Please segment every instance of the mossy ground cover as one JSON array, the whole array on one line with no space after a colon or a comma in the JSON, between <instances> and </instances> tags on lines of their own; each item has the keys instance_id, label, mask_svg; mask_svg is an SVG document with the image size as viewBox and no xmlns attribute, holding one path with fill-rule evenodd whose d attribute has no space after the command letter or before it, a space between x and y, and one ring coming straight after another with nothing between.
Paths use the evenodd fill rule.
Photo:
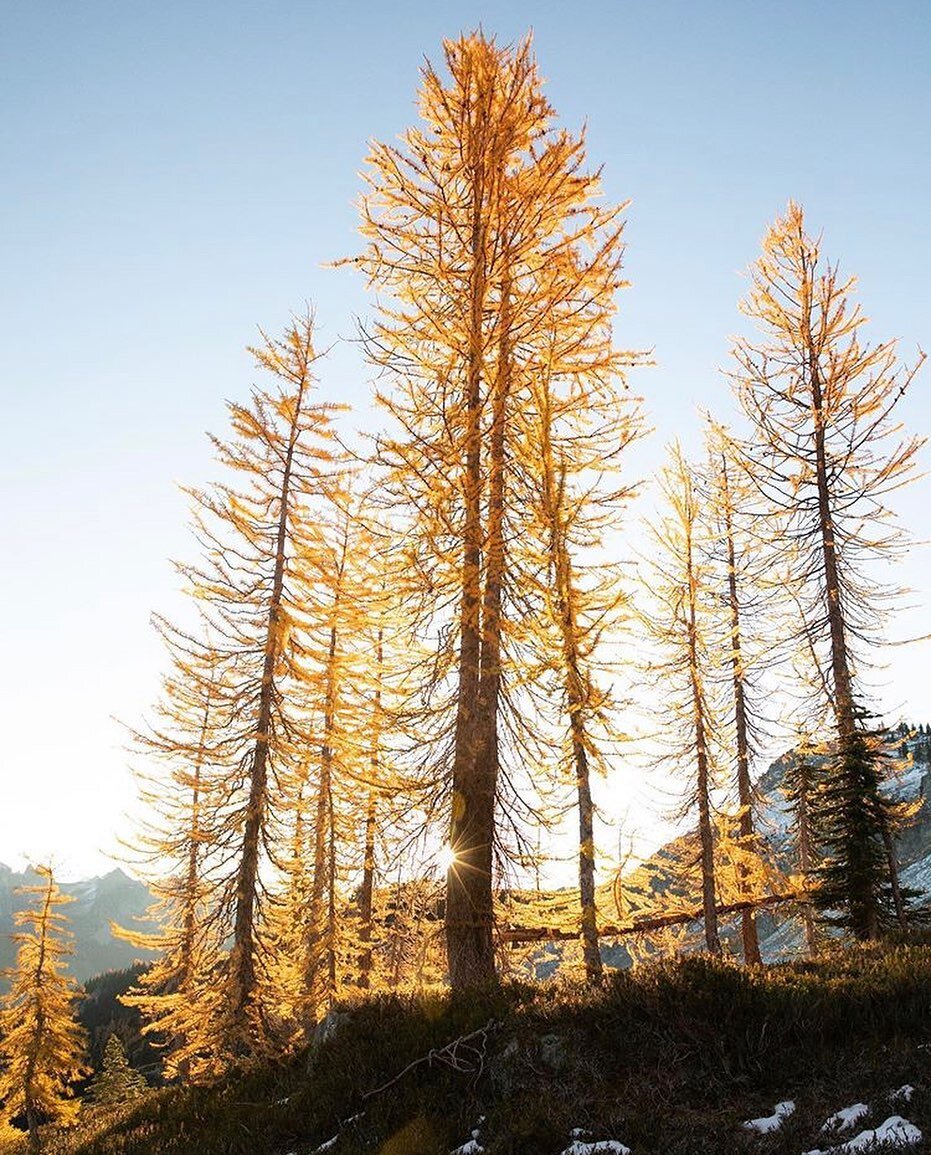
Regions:
<instances>
[{"instance_id":1,"label":"mossy ground cover","mask_svg":"<svg viewBox=\"0 0 931 1155\"><path fill-rule=\"evenodd\" d=\"M483 1116L480 1139L488 1155L557 1155L568 1146L571 1129L582 1128L594 1139L619 1139L637 1155L795 1154L830 1145L818 1128L836 1110L862 1100L874 1109L862 1126L874 1126L892 1113L901 1113L931 1135L931 947L838 952L821 960L750 971L699 956L616 974L596 992L565 982L508 986L463 997L381 997L347 1008L338 1028L313 1054L240 1073L213 1087L156 1090L137 1105L89 1115L84 1129L49 1139L49 1151L73 1155L305 1155L338 1134L326 1155L432 1155L459 1147ZM798 1110L774 1136L755 1137L739 1126L744 1119L770 1114L776 1101L794 1099ZM893 1107L888 1094L906 1082L916 1087L910 1104ZM437 1051L491 1023L495 1026L450 1053ZM365 1096L398 1076L410 1064L416 1064L381 1093Z\"/></svg>"}]
</instances>

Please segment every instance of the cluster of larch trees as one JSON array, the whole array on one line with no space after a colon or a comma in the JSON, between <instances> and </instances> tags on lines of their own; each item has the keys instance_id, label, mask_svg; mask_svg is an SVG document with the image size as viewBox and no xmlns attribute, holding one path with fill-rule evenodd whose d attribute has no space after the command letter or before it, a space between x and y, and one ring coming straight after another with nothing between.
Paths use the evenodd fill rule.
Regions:
<instances>
[{"instance_id":1,"label":"cluster of larch trees","mask_svg":"<svg viewBox=\"0 0 931 1155\"><path fill-rule=\"evenodd\" d=\"M775 678L797 674L801 741L786 778L796 824L806 936L815 944L815 910L865 940L907 923L907 896L898 884L893 841L903 810L884 791L888 744L869 727L862 673L883 636L889 591L873 575L904 543L886 499L913 476L919 439L902 435L894 411L917 371L900 367L894 343L867 345L851 282L825 261L796 204L768 230L744 308L760 333L735 345L733 381L746 432L739 436L708 418L705 461L692 465L672 447L642 583L632 591L605 548L635 489L619 475L626 448L645 431L638 401L625 391L624 371L640 358L615 348L611 327L622 276L622 206L602 206L598 176L585 169L585 138L556 127L528 41L507 48L478 33L445 43L446 76L426 65L419 94L421 122L395 145L373 144L361 206L363 251L351 261L379 297L363 339L390 423L367 459L347 453L334 433L339 406L320 400L311 311L251 350L264 379L247 404L230 403L231 437L212 441L226 480L190 493L198 559L179 567L192 607L184 627L156 618L168 661L154 715L133 732L147 822L130 844L158 894L157 933L118 932L159 955L129 997L165 1049L167 1074L192 1079L311 1040L321 1018L347 985L363 991L390 981L379 957L386 923L424 922L415 878L385 918L387 870L416 845L447 843L445 898L431 913L443 916L447 981L460 990L496 979L495 888L508 863L532 860L534 835L573 806L578 818L579 935L587 980L601 978L592 775L606 772L621 740L605 645L624 620L642 626L665 766L685 777L684 811L696 816L706 947L717 954L725 861L734 897L753 899L765 857L754 828L753 757ZM60 897L49 871L35 910L22 914L19 961L0 1009L0 1096L6 1114L23 1113L36 1147L39 1121L74 1112L67 1087L85 1068L62 960ZM741 923L745 961L761 960L751 902Z\"/></svg>"},{"instance_id":2,"label":"cluster of larch trees","mask_svg":"<svg viewBox=\"0 0 931 1155\"><path fill-rule=\"evenodd\" d=\"M580 827L579 869L587 972L600 975L591 777L613 742L609 691L600 678L599 639L624 606L615 568L586 556L630 496L616 476L623 449L642 431L637 402L626 395L622 370L636 358L613 348L611 323L621 279L621 208L599 206L599 180L584 169L584 140L556 127L528 43L505 50L479 34L446 44L447 79L427 66L420 94L423 128L409 130L399 146L373 145L362 206L364 251L352 260L384 301L363 338L386 383L379 399L393 420L366 462L346 454L333 434L336 407L319 400L311 314L295 318L281 339L266 338L252 352L266 379L248 405L230 404L233 438L213 443L230 480L191 492L200 558L181 567L193 609L184 629L158 620L170 661L155 715L134 734L151 825L132 845L151 870L161 902L159 934L120 933L160 954L129 1000L144 1012L152 1034L168 1042L168 1071L190 1077L307 1040L346 981L362 989L379 983L376 868L424 835L447 844L450 864L443 907L450 982L463 988L495 977L493 881L502 862L528 855L528 831L565 809L567 789L574 792Z\"/></svg>"},{"instance_id":3,"label":"cluster of larch trees","mask_svg":"<svg viewBox=\"0 0 931 1155\"><path fill-rule=\"evenodd\" d=\"M887 505L886 496L912 479L921 438L904 436L893 415L918 369L900 366L893 341L870 347L860 339L864 318L852 300L853 283L822 258L819 241L806 231L802 209L793 203L768 231L743 308L761 334L736 343L732 378L747 432L739 438L708 422L706 461L691 466L675 446L661 481L668 511L654 527L653 600L644 617L663 658L653 669L667 676L676 723L669 735L680 767L687 776L698 817L706 945L718 954L713 806L714 788L733 783L740 842L751 852L756 841L749 761L765 717L759 687L772 697L780 678L794 688L796 724L801 728L800 752L787 772L787 791L795 816L799 870L806 895L830 921L867 940L908 923L906 898L898 882L893 836L911 808L893 801L882 785L892 773L889 738L869 724L863 675L883 641L891 594L876 573L906 542ZM760 960L750 911L743 915L743 947L747 961ZM810 947L815 943L809 903L803 915ZM749 879L754 869L751 854L744 867Z\"/></svg>"},{"instance_id":4,"label":"cluster of larch trees","mask_svg":"<svg viewBox=\"0 0 931 1155\"><path fill-rule=\"evenodd\" d=\"M648 627L666 766L678 765L698 817L706 945L719 952L717 860L727 845L739 895L753 896L758 855L751 776L762 675L795 660L832 720L832 742L803 804L818 819L808 848L811 898L867 939L887 926L890 894L905 917L891 850L896 814L880 788L884 770L863 714L857 671L881 627L881 604L864 571L864 557L886 558L897 542L883 499L911 473L918 440L898 440L890 415L913 375L898 368L894 345L862 346L849 283L825 266L796 205L768 233L745 308L764 335L736 346L735 389L751 434L741 439L709 421L707 465L691 467L676 448L661 481L667 509L657 520L648 598L626 590L603 547L634 492L619 472L627 446L645 431L638 402L625 391L624 373L639 357L615 348L611 327L622 276L622 206L602 206L598 176L585 168L585 139L556 126L528 41L505 49L480 33L445 43L445 75L426 65L419 93L420 123L393 145L372 144L361 206L363 251L349 260L379 296L363 338L389 424L366 460L347 454L333 432L337 406L320 401L311 313L252 350L265 379L248 405L230 404L232 438L213 443L228 480L191 493L199 560L180 567L194 608L184 629L159 621L170 661L155 716L135 734L152 822L134 845L149 862L162 905L157 936L124 935L161 953L130 998L166 1045L169 1072L191 1078L305 1041L345 985L378 986L379 902L388 863L424 837L449 844L443 917L448 981L461 990L496 978L495 884L509 861L527 862L534 833L573 803L578 815L579 926L587 978L600 978L592 774L605 771L620 736L603 640L633 615ZM746 960L760 961L752 912L741 925ZM737 804L722 817L716 798L726 778Z\"/></svg>"}]
</instances>

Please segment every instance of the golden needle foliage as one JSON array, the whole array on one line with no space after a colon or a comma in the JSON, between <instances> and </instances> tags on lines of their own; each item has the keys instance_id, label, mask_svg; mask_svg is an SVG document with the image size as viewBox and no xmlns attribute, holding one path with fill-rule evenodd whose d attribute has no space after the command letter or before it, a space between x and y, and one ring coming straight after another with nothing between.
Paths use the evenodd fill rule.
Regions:
<instances>
[{"instance_id":1,"label":"golden needle foliage","mask_svg":"<svg viewBox=\"0 0 931 1155\"><path fill-rule=\"evenodd\" d=\"M434 780L448 792L453 865L448 874L447 943L453 985L485 980L494 974L492 882L495 846L505 847L501 819L518 832L532 805L532 782L546 750L518 704L527 665L524 637L515 619L538 581L548 550L525 546L526 535L542 523L533 513L539 490L539 458L533 443L535 379L543 366L580 408L612 395L613 381L629 357L613 350L609 336L614 292L621 284L620 207L600 208L598 175L584 172L584 139L555 127L528 41L503 49L480 33L445 43L446 79L427 64L418 98L422 125L406 131L399 146L373 144L362 211L366 251L355 263L385 297L366 340L370 358L390 376L393 390L379 395L399 431L379 445L385 492L404 522L410 574L422 597L423 634L438 639L437 657L422 686Z\"/></svg>"},{"instance_id":2,"label":"golden needle foliage","mask_svg":"<svg viewBox=\"0 0 931 1155\"><path fill-rule=\"evenodd\" d=\"M16 966L4 976L10 980L10 989L0 999L0 1100L6 1120L24 1114L28 1126L31 1150L40 1150L38 1126L47 1121L71 1122L80 1108L72 1093L71 1084L87 1072L84 1032L75 1020L76 984L62 972L70 949L67 942L66 919L59 908L72 900L58 891L50 867L40 867L36 872L46 880L41 884L22 888L20 893L35 896L35 905L15 915L16 926L23 928L12 935L18 946Z\"/></svg>"}]
</instances>

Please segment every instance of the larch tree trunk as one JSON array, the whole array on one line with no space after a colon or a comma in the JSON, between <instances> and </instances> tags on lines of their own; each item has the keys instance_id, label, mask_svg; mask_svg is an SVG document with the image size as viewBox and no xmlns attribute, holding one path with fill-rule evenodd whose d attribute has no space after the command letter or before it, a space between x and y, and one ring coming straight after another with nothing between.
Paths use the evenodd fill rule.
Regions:
<instances>
[{"instance_id":1,"label":"larch tree trunk","mask_svg":"<svg viewBox=\"0 0 931 1155\"><path fill-rule=\"evenodd\" d=\"M337 578L331 610L335 618L329 632L325 678L323 728L314 829L314 857L308 923L307 975L305 980L307 999L307 1013L304 1026L308 1037L316 1025L321 968L325 953L327 960L327 985L331 990L329 979L332 944L328 941L332 914L334 881L331 877L334 864L334 845L332 794L334 728L337 690L336 657L338 642L338 629L335 623L341 600L341 584ZM324 1001L329 997L324 991Z\"/></svg>"},{"instance_id":2,"label":"larch tree trunk","mask_svg":"<svg viewBox=\"0 0 931 1155\"><path fill-rule=\"evenodd\" d=\"M578 807L579 839L578 867L580 894L580 925L583 959L587 982L599 984L604 976L599 942L595 884L594 809L592 797L584 712L588 704L588 683L583 671L579 651L572 564L563 526L562 496L565 484L564 474L557 479L550 435L551 415L548 391L541 397L541 445L544 515L549 525L550 562L555 588L555 599L563 662L563 670Z\"/></svg>"},{"instance_id":3,"label":"larch tree trunk","mask_svg":"<svg viewBox=\"0 0 931 1155\"><path fill-rule=\"evenodd\" d=\"M730 488L726 455L721 456L722 499L726 542L731 646L731 673L734 699L737 763L738 802L740 807L739 832L743 850L751 849L754 839L754 828L752 810L752 788L750 776L750 754L749 727L741 639L741 606L736 573L736 556ZM747 965L760 965L762 961L754 912L748 908L741 914L741 931L744 960ZM747 867L742 865L740 869L741 890L747 895Z\"/></svg>"},{"instance_id":4,"label":"larch tree trunk","mask_svg":"<svg viewBox=\"0 0 931 1155\"><path fill-rule=\"evenodd\" d=\"M359 900L360 922L359 986L365 989L370 988L373 959L372 949L374 894L376 817L376 795L374 790L370 790L367 804L365 828L363 870Z\"/></svg>"},{"instance_id":5,"label":"larch tree trunk","mask_svg":"<svg viewBox=\"0 0 931 1155\"><path fill-rule=\"evenodd\" d=\"M299 418L306 383L301 382L298 386L281 483L272 587L268 610L256 735L250 770L249 793L236 886L236 903L232 949L230 957L230 1000L229 1013L238 1048L251 1050L249 1015L256 988L256 905L258 890L261 841L268 803L268 762L274 691L274 670L279 653L282 600L287 553L289 509L292 467L299 430Z\"/></svg>"},{"instance_id":6,"label":"larch tree trunk","mask_svg":"<svg viewBox=\"0 0 931 1155\"><path fill-rule=\"evenodd\" d=\"M812 417L814 424L815 471L826 608L829 629L833 688L833 705L839 745L839 773L846 776L848 752L854 743L857 726L848 645L836 544L826 440L826 426L822 380L817 347L811 325L812 285L807 258L803 258L801 327L811 394ZM858 938L873 940L880 936L880 914L877 896L869 885L857 886L857 880L851 875L848 899L851 912L857 910L854 931ZM857 826L863 830L866 815L861 812L852 816ZM859 800L851 797L849 805L863 810ZM880 821L884 835L885 823Z\"/></svg>"},{"instance_id":7,"label":"larch tree trunk","mask_svg":"<svg viewBox=\"0 0 931 1155\"><path fill-rule=\"evenodd\" d=\"M700 682L699 667L697 604L698 594L690 527L686 543L688 576L687 597L687 629L696 759L696 791L698 805L702 899L705 938L708 951L716 956L721 954L717 915L714 852L714 838L711 805L711 779L704 697Z\"/></svg>"},{"instance_id":8,"label":"larch tree trunk","mask_svg":"<svg viewBox=\"0 0 931 1155\"><path fill-rule=\"evenodd\" d=\"M384 669L384 627L380 625L377 632L375 660L375 683L373 699L372 734L370 761L370 785L366 809L363 858L363 869L359 901L360 923L359 986L366 989L370 986L373 961L372 944L374 917L375 845L377 829L378 786L381 770L382 683ZM382 591L383 596L385 591L383 582Z\"/></svg>"},{"instance_id":9,"label":"larch tree trunk","mask_svg":"<svg viewBox=\"0 0 931 1155\"><path fill-rule=\"evenodd\" d=\"M487 708L488 682L482 702L483 623L482 618L482 570L484 539L482 519L483 477L482 387L484 374L483 322L486 299L486 161L481 147L485 133L471 126L479 140L472 172L472 209L470 251L469 333L465 383L464 463L462 485L464 513L459 624L460 640L450 834L452 861L447 874L446 935L449 978L454 990L495 981L493 927L492 877L497 759L496 716L489 718ZM481 120L488 115L487 103L481 100L474 114Z\"/></svg>"},{"instance_id":10,"label":"larch tree trunk","mask_svg":"<svg viewBox=\"0 0 931 1155\"><path fill-rule=\"evenodd\" d=\"M799 867L801 873L807 884L812 867L811 827L810 822L810 792L807 772L803 769L800 776L796 809L796 832ZM814 919L811 903L807 901L802 906L802 914L808 958L814 958L817 952L817 944Z\"/></svg>"}]
</instances>

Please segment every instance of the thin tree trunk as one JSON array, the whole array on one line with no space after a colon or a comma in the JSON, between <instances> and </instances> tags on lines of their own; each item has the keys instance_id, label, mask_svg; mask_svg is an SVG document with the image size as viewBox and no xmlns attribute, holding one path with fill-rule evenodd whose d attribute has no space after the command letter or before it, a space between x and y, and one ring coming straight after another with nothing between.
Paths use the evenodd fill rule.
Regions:
<instances>
[{"instance_id":1,"label":"thin tree trunk","mask_svg":"<svg viewBox=\"0 0 931 1155\"><path fill-rule=\"evenodd\" d=\"M887 822L883 820L881 824L883 841L886 854L893 900L897 921L902 930L906 930L908 926L907 913L901 889L893 839Z\"/></svg>"},{"instance_id":2,"label":"thin tree trunk","mask_svg":"<svg viewBox=\"0 0 931 1155\"><path fill-rule=\"evenodd\" d=\"M382 682L384 651L384 628L380 626L377 633L376 654L376 680L373 705L373 721L372 744L370 762L372 787L369 792L365 829L363 873L360 895L360 928L359 985L367 989L371 982L374 883L377 794L375 787L380 777L380 761ZM386 592L382 582L382 593Z\"/></svg>"},{"instance_id":3,"label":"thin tree trunk","mask_svg":"<svg viewBox=\"0 0 931 1155\"><path fill-rule=\"evenodd\" d=\"M604 976L599 942L595 888L594 810L591 791L584 713L587 703L587 684L582 672L578 649L578 624L576 620L572 568L562 523L560 495L564 484L564 476L556 481L551 442L549 397L547 392L542 402L542 433L544 502L550 527L550 546L564 665L564 680L568 707L574 771L576 779L579 826L579 872L582 950L587 982L598 985Z\"/></svg>"},{"instance_id":4,"label":"thin tree trunk","mask_svg":"<svg viewBox=\"0 0 931 1155\"><path fill-rule=\"evenodd\" d=\"M703 720L696 718L696 731L697 788L699 812L699 831L701 854L702 898L706 945L709 952L715 955L721 954L716 905L713 836L713 827L711 816L709 772L706 741Z\"/></svg>"},{"instance_id":5,"label":"thin tree trunk","mask_svg":"<svg viewBox=\"0 0 931 1155\"><path fill-rule=\"evenodd\" d=\"M335 624L330 629L328 649L324 712L323 742L321 753L314 836L314 866L308 922L309 936L307 959L306 989L308 998L308 1010L304 1029L310 1033L316 1025L320 966L327 936L324 930L324 896L329 895L332 882L328 877L328 867L332 860L332 808L331 795L332 785L334 713L335 705L335 658L338 634ZM340 597L340 589L338 585L334 597L333 614L337 613Z\"/></svg>"},{"instance_id":6,"label":"thin tree trunk","mask_svg":"<svg viewBox=\"0 0 931 1155\"><path fill-rule=\"evenodd\" d=\"M466 371L463 497L464 501L463 552L459 619L460 643L450 839L453 860L447 874L446 932L449 978L454 990L494 980L493 913L491 879L492 845L494 826L494 799L475 757L480 739L487 742L489 735L478 733L482 625L481 618L482 516L481 424L483 361L483 316L486 292L485 279L484 173L479 162L472 177L472 208L469 343Z\"/></svg>"},{"instance_id":7,"label":"thin tree trunk","mask_svg":"<svg viewBox=\"0 0 931 1155\"><path fill-rule=\"evenodd\" d=\"M185 887L183 929L180 953L180 972L178 988L181 993L186 992L193 977L198 904L197 897L199 877L200 821L201 806L200 797L201 770L206 754L206 737L208 726L211 700L209 692L204 707L194 764L192 792L190 842ZM178 1065L178 1073L184 1083L190 1078L191 1059L185 1059Z\"/></svg>"},{"instance_id":8,"label":"thin tree trunk","mask_svg":"<svg viewBox=\"0 0 931 1155\"><path fill-rule=\"evenodd\" d=\"M394 919L392 926L392 937L391 972L390 985L392 989L396 989L400 981L403 962L403 928L401 914L402 896L402 887L399 869L399 874L395 889L395 896Z\"/></svg>"},{"instance_id":9,"label":"thin tree trunk","mask_svg":"<svg viewBox=\"0 0 931 1155\"><path fill-rule=\"evenodd\" d=\"M828 471L823 391L817 350L811 328L811 283L806 260L802 289L802 335L806 351L814 426L815 456L821 551L825 584L826 604L831 646L831 664L834 687L834 708L840 751L840 773L847 775L846 759L857 728L835 537ZM855 936L871 941L878 937L880 928L878 897L866 880L859 888L851 878L851 890L847 897ZM859 800L851 797L850 804L856 807ZM857 909L862 915L853 916Z\"/></svg>"},{"instance_id":10,"label":"thin tree trunk","mask_svg":"<svg viewBox=\"0 0 931 1155\"><path fill-rule=\"evenodd\" d=\"M740 808L739 829L742 851L752 849L754 839L750 769L749 728L741 645L740 603L736 572L736 558L730 490L726 456L721 454L722 492L728 567L728 597L730 613L731 645L731 667L735 709L738 799ZM747 909L741 914L741 929L744 960L747 965L758 965L762 963L755 917L753 910ZM741 892L746 895L748 891L746 866L742 864L739 870Z\"/></svg>"},{"instance_id":11,"label":"thin tree trunk","mask_svg":"<svg viewBox=\"0 0 931 1155\"><path fill-rule=\"evenodd\" d=\"M45 1044L45 1013L41 999L41 994L43 987L48 928L51 912L54 881L51 872L49 872L40 926L39 949L38 959L36 964L34 986L39 1002L37 1009L35 1030L24 1075L24 1098L30 1150L31 1155L36 1155L41 1152L41 1139L39 1129L39 1117L35 1105L34 1087L36 1076L36 1061Z\"/></svg>"},{"instance_id":12,"label":"thin tree trunk","mask_svg":"<svg viewBox=\"0 0 931 1155\"><path fill-rule=\"evenodd\" d=\"M827 610L831 643L831 658L834 687L834 706L838 733L842 741L851 735L855 728L852 686L849 666L832 516L827 476L826 451L821 389L816 360L812 355L812 389L816 413L815 421L816 469L822 556L825 578Z\"/></svg>"},{"instance_id":13,"label":"thin tree trunk","mask_svg":"<svg viewBox=\"0 0 931 1155\"><path fill-rule=\"evenodd\" d=\"M39 1118L31 1095L26 1097L25 1112L27 1125L29 1149L30 1155L41 1155L42 1148L39 1127Z\"/></svg>"},{"instance_id":14,"label":"thin tree trunk","mask_svg":"<svg viewBox=\"0 0 931 1155\"><path fill-rule=\"evenodd\" d=\"M181 967L180 990L186 990L193 974L197 913L197 896L199 879L201 834L200 827L201 804L200 795L201 771L206 757L206 741L212 697L208 693L203 712L193 770L190 841L185 886L185 905L180 956Z\"/></svg>"},{"instance_id":15,"label":"thin tree trunk","mask_svg":"<svg viewBox=\"0 0 931 1155\"><path fill-rule=\"evenodd\" d=\"M336 838L332 792L333 786L334 744L339 691L338 650L341 641L339 625L344 593L344 576L349 554L350 520L346 512L333 578L333 595L325 672L323 729L314 846L314 871L311 888L306 984L309 1000L305 1026L307 1033L313 1029L318 1008L317 997L321 962L325 951L327 960L327 1000L331 1000L335 987L335 928ZM323 901L326 894L327 900L325 919Z\"/></svg>"},{"instance_id":16,"label":"thin tree trunk","mask_svg":"<svg viewBox=\"0 0 931 1155\"><path fill-rule=\"evenodd\" d=\"M314 836L314 856L308 919L308 942L306 956L304 1033L307 1039L311 1039L316 1026L318 1005L318 981L322 935L322 919L323 899L326 887L327 842L326 831L328 780L330 769L330 755L328 747L324 745L321 760L320 776L317 793Z\"/></svg>"},{"instance_id":17,"label":"thin tree trunk","mask_svg":"<svg viewBox=\"0 0 931 1155\"><path fill-rule=\"evenodd\" d=\"M369 794L365 828L363 875L360 891L360 929L359 936L361 948L359 958L359 986L365 989L370 988L373 957L372 950L374 881L375 862L374 858L376 823L376 795L373 789Z\"/></svg>"},{"instance_id":18,"label":"thin tree trunk","mask_svg":"<svg viewBox=\"0 0 931 1155\"><path fill-rule=\"evenodd\" d=\"M688 595L688 615L687 624L691 687L692 691L697 779L696 785L699 817L700 854L705 935L707 950L714 955L721 955L716 904L713 830L710 795L710 770L706 731L705 704L699 677L698 631L697 622L697 588L692 547L691 530L689 526L687 543Z\"/></svg>"},{"instance_id":19,"label":"thin tree trunk","mask_svg":"<svg viewBox=\"0 0 931 1155\"><path fill-rule=\"evenodd\" d=\"M337 872L336 849L336 835L331 776L329 783L328 802L329 855L327 880L328 886L327 951L327 1007L331 1006L336 997L337 983L337 953L336 949L337 935L336 881Z\"/></svg>"},{"instance_id":20,"label":"thin tree trunk","mask_svg":"<svg viewBox=\"0 0 931 1155\"><path fill-rule=\"evenodd\" d=\"M301 408L305 386L302 381L298 388L283 472L271 597L268 612L256 739L252 760L249 791L239 869L237 875L233 946L230 957L230 1017L235 1029L240 1035L239 1045L251 1049L248 1037L248 1010L253 1000L256 986L255 956L256 950L256 905L261 837L268 805L268 754L274 692L274 669L279 653L279 623L284 583L292 461L299 433L298 420Z\"/></svg>"},{"instance_id":21,"label":"thin tree trunk","mask_svg":"<svg viewBox=\"0 0 931 1155\"><path fill-rule=\"evenodd\" d=\"M600 951L595 893L595 868L593 806L590 784L588 760L581 723L576 712L573 720L572 733L573 753L576 771L579 818L579 866L582 949L587 981L592 984L599 984L603 977L603 965Z\"/></svg>"}]
</instances>

